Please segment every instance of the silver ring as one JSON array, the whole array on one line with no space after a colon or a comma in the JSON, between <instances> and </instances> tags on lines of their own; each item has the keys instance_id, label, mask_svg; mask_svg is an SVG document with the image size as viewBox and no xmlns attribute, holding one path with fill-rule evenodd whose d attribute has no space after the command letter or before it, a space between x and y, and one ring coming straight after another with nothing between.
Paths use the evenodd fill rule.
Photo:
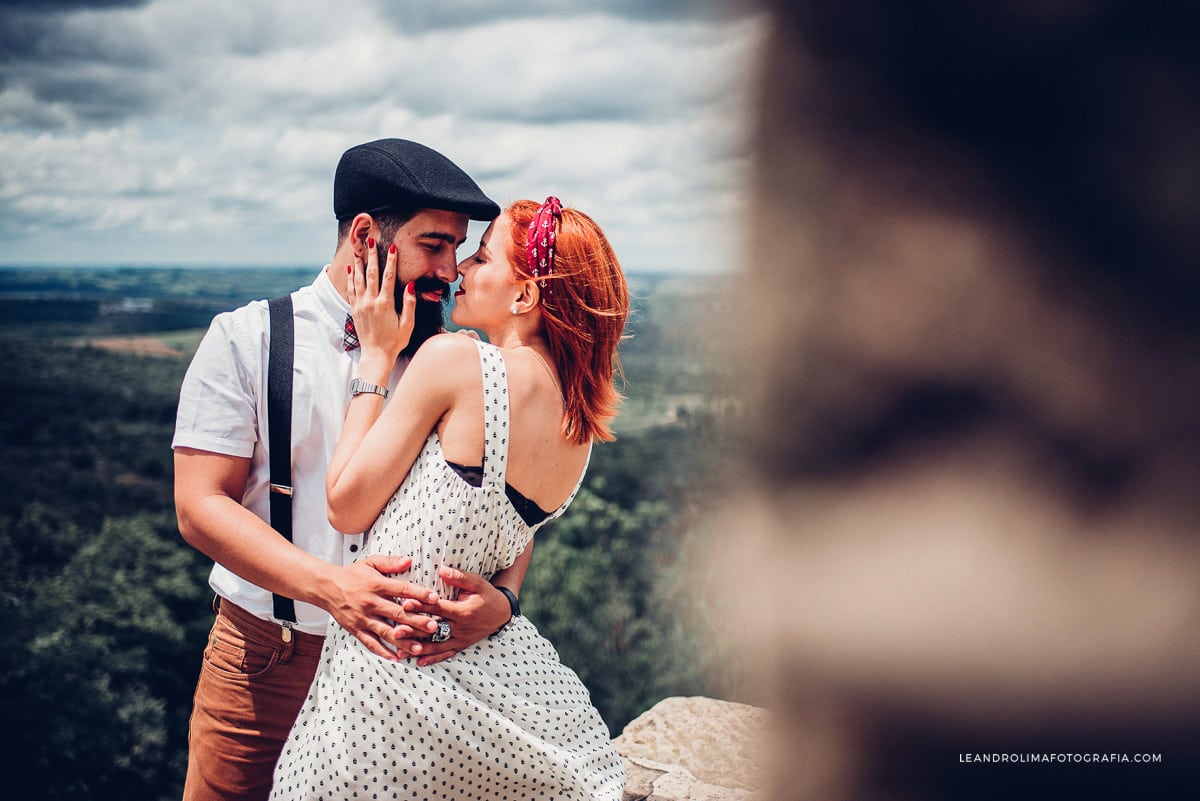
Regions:
<instances>
[{"instance_id":1,"label":"silver ring","mask_svg":"<svg viewBox=\"0 0 1200 801\"><path fill-rule=\"evenodd\" d=\"M451 627L449 621L440 618L437 629L431 636L430 641L434 643L439 643L447 641L451 638Z\"/></svg>"}]
</instances>

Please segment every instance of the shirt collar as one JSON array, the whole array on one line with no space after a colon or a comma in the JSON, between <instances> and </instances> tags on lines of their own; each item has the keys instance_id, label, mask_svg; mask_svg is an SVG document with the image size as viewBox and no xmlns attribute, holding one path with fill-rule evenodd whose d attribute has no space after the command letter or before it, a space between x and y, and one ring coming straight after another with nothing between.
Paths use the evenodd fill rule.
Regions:
<instances>
[{"instance_id":1,"label":"shirt collar","mask_svg":"<svg viewBox=\"0 0 1200 801\"><path fill-rule=\"evenodd\" d=\"M314 293L317 300L317 306L323 316L327 319L330 341L340 348L342 347L345 318L350 312L350 307L347 301L338 293L329 277L328 272L329 265L325 266L313 282Z\"/></svg>"}]
</instances>

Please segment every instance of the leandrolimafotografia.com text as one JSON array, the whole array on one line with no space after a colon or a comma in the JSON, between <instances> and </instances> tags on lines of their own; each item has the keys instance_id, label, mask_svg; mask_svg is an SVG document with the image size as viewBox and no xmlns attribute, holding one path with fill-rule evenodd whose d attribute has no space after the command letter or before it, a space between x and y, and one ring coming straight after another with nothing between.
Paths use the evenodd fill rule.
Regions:
<instances>
[{"instance_id":1,"label":"leandrolimafotografia.com text","mask_svg":"<svg viewBox=\"0 0 1200 801\"><path fill-rule=\"evenodd\" d=\"M1164 761L1161 753L1037 753L1032 752L1016 753L994 753L958 753L958 762L966 764L1154 764L1160 764Z\"/></svg>"}]
</instances>

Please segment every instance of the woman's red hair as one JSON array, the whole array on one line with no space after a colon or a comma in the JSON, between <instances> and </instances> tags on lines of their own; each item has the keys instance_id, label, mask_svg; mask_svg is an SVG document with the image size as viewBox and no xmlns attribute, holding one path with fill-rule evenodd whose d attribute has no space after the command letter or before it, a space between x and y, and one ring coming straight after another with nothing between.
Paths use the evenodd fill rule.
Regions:
<instances>
[{"instance_id":1,"label":"woman's red hair","mask_svg":"<svg viewBox=\"0 0 1200 801\"><path fill-rule=\"evenodd\" d=\"M629 296L625 277L606 235L590 217L575 209L563 208L557 235L553 272L541 294L541 307L547 343L559 372L565 404L563 430L565 436L581 445L593 438L605 441L615 439L609 426L622 399L615 386L615 375L621 370L617 350L629 312ZM528 227L540 204L520 199L507 208L512 238L510 261L517 280L534 279L525 260Z\"/></svg>"}]
</instances>

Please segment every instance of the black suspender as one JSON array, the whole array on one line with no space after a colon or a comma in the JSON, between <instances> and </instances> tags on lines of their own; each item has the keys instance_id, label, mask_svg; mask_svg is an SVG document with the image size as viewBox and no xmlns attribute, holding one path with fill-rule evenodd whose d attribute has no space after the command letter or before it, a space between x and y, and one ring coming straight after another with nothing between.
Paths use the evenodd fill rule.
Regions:
<instances>
[{"instance_id":1,"label":"black suspender","mask_svg":"<svg viewBox=\"0 0 1200 801\"><path fill-rule=\"evenodd\" d=\"M267 384L270 474L270 524L290 543L293 537L292 524L291 432L292 412L294 347L294 318L290 294L269 301L270 327L270 339ZM294 600L275 594L273 598L273 614L276 619L289 622L296 622Z\"/></svg>"}]
</instances>

